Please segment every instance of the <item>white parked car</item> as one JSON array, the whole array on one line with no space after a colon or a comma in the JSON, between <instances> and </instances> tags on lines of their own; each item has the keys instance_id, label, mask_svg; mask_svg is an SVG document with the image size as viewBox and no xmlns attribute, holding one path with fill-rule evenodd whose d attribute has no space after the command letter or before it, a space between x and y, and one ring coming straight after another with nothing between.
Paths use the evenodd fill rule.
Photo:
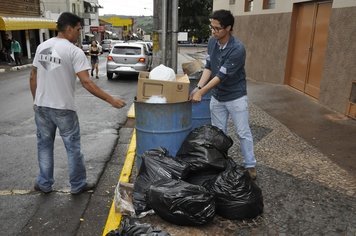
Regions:
<instances>
[{"instance_id":1,"label":"white parked car","mask_svg":"<svg viewBox=\"0 0 356 236\"><path fill-rule=\"evenodd\" d=\"M102 48L103 52L108 52L106 51L110 52L114 44L115 45L117 43L121 43L125 41L121 40L107 39L104 39L101 43Z\"/></svg>"},{"instance_id":2,"label":"white parked car","mask_svg":"<svg viewBox=\"0 0 356 236\"><path fill-rule=\"evenodd\" d=\"M106 68L107 70L107 77L110 81L112 79L114 74L120 75L121 74L137 74L142 71L150 71L150 62L149 58L152 54L147 50L146 46L142 44L136 43L126 42L128 43L116 43L111 50L107 58Z\"/></svg>"}]
</instances>

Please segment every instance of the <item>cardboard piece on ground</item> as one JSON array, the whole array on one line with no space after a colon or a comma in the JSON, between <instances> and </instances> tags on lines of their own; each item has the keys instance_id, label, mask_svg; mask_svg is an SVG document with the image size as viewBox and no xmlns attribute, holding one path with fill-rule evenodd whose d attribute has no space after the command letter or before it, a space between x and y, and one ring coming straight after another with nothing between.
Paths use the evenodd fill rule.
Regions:
<instances>
[{"instance_id":1,"label":"cardboard piece on ground","mask_svg":"<svg viewBox=\"0 0 356 236\"><path fill-rule=\"evenodd\" d=\"M186 102L189 98L189 86L190 82L187 75L176 75L176 81L165 81L159 80L149 79L149 72L140 72L139 74L137 90L137 102L144 102L152 96L161 96L166 98L168 103Z\"/></svg>"}]
</instances>

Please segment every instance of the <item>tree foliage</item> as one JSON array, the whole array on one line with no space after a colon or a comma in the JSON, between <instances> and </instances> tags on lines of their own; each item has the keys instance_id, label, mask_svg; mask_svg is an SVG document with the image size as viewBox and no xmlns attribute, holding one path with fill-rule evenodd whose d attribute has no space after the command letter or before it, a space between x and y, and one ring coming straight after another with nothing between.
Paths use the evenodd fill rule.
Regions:
<instances>
[{"instance_id":1,"label":"tree foliage","mask_svg":"<svg viewBox=\"0 0 356 236\"><path fill-rule=\"evenodd\" d=\"M210 37L211 33L209 29L209 23L210 25L209 16L211 15L212 11L213 4L213 0L179 0L179 32L188 32L188 36L191 38L193 37L197 37L199 42L202 41L206 41Z\"/></svg>"},{"instance_id":2,"label":"tree foliage","mask_svg":"<svg viewBox=\"0 0 356 236\"><path fill-rule=\"evenodd\" d=\"M142 28L145 32L148 35L152 33L153 29L153 17L151 16L134 16L135 28Z\"/></svg>"}]
</instances>

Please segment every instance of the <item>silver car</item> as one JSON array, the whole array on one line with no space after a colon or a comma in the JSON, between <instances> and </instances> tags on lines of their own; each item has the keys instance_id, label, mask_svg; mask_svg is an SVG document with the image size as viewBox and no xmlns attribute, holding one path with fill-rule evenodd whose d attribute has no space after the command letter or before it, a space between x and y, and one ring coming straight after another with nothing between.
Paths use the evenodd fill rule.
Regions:
<instances>
[{"instance_id":1,"label":"silver car","mask_svg":"<svg viewBox=\"0 0 356 236\"><path fill-rule=\"evenodd\" d=\"M107 72L107 77L110 81L112 79L114 74L137 74L142 71L149 71L149 62L150 64L149 58L151 55L151 53L147 51L145 45L137 43L118 43L113 46L107 58L106 68Z\"/></svg>"},{"instance_id":2,"label":"silver car","mask_svg":"<svg viewBox=\"0 0 356 236\"><path fill-rule=\"evenodd\" d=\"M110 51L111 49L112 39L105 39L101 41L102 48L103 52Z\"/></svg>"},{"instance_id":3,"label":"silver car","mask_svg":"<svg viewBox=\"0 0 356 236\"><path fill-rule=\"evenodd\" d=\"M103 52L110 52L114 44L115 45L117 43L125 42L122 40L107 39L103 39L105 40L101 41L101 44Z\"/></svg>"}]
</instances>

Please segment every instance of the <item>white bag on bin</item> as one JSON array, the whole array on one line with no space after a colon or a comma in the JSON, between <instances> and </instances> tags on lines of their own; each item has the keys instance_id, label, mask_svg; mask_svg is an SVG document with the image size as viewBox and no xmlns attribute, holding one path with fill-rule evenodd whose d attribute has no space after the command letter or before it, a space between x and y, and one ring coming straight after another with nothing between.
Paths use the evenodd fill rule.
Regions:
<instances>
[{"instance_id":1,"label":"white bag on bin","mask_svg":"<svg viewBox=\"0 0 356 236\"><path fill-rule=\"evenodd\" d=\"M174 81L176 79L174 70L171 68L167 67L162 64L160 64L160 65L151 70L150 74L149 75L149 79L158 80L170 81Z\"/></svg>"},{"instance_id":2,"label":"white bag on bin","mask_svg":"<svg viewBox=\"0 0 356 236\"><path fill-rule=\"evenodd\" d=\"M160 104L167 103L167 99L165 97L153 95L154 96L151 96L147 101L146 99L146 103Z\"/></svg>"}]
</instances>

